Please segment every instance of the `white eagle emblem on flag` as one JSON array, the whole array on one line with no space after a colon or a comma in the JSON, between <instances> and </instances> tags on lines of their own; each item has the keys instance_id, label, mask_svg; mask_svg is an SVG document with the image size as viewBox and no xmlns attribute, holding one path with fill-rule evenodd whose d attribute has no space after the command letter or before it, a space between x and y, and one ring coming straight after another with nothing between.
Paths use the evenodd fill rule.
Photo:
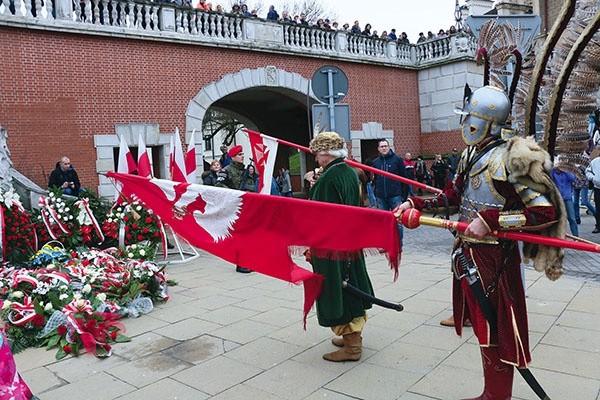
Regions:
<instances>
[{"instance_id":1,"label":"white eagle emblem on flag","mask_svg":"<svg viewBox=\"0 0 600 400\"><path fill-rule=\"evenodd\" d=\"M207 232L217 242L230 236L235 222L238 218L243 204L242 196L244 192L228 189L192 184L175 182L157 179L152 179L150 182L156 185L165 195L172 204L174 218L181 219L187 214L192 215L197 225Z\"/></svg>"}]
</instances>

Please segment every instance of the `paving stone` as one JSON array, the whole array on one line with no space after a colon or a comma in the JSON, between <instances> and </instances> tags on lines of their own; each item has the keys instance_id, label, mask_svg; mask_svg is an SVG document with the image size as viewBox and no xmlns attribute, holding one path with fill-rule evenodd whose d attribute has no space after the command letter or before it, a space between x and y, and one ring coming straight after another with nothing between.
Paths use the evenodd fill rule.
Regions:
<instances>
[{"instance_id":1,"label":"paving stone","mask_svg":"<svg viewBox=\"0 0 600 400\"><path fill-rule=\"evenodd\" d=\"M167 349L179 343L178 341L157 334L153 332L149 332L136 337L135 340L125 343L120 343L116 346L113 347L113 353L129 360L139 358L160 351Z\"/></svg>"},{"instance_id":2,"label":"paving stone","mask_svg":"<svg viewBox=\"0 0 600 400\"><path fill-rule=\"evenodd\" d=\"M213 358L226 352L227 350L225 342L222 338L208 335L205 335L189 340L183 342L168 349L163 351L164 354L171 356L191 364L198 364L207 360Z\"/></svg>"},{"instance_id":3,"label":"paving stone","mask_svg":"<svg viewBox=\"0 0 600 400\"><path fill-rule=\"evenodd\" d=\"M597 353L600 357L600 342L598 339L598 330L593 330L583 329L564 326L552 326L544 337L541 343L561 347L569 346L567 348L585 351L589 353ZM565 338L568 338L568 343L565 343Z\"/></svg>"},{"instance_id":4,"label":"paving stone","mask_svg":"<svg viewBox=\"0 0 600 400\"><path fill-rule=\"evenodd\" d=\"M154 399L167 400L204 400L210 398L209 395L186 385L169 378L165 378L119 398L119 400L150 400Z\"/></svg>"},{"instance_id":5,"label":"paving stone","mask_svg":"<svg viewBox=\"0 0 600 400\"><path fill-rule=\"evenodd\" d=\"M239 361L245 364L255 366L264 370L269 369L287 360L304 351L303 347L294 345L269 338L260 338L244 346L241 346L227 353L226 356Z\"/></svg>"},{"instance_id":6,"label":"paving stone","mask_svg":"<svg viewBox=\"0 0 600 400\"><path fill-rule=\"evenodd\" d=\"M267 336L270 333L277 328L271 325L249 319L245 320L239 321L212 331L211 334L236 343L246 344L259 338Z\"/></svg>"},{"instance_id":7,"label":"paving stone","mask_svg":"<svg viewBox=\"0 0 600 400\"><path fill-rule=\"evenodd\" d=\"M100 400L115 399L136 389L135 387L130 385L103 372L92 376L90 376L59 388L38 394L41 400L59 400L85 398L87 400Z\"/></svg>"},{"instance_id":8,"label":"paving stone","mask_svg":"<svg viewBox=\"0 0 600 400\"><path fill-rule=\"evenodd\" d=\"M39 367L25 371L19 371L20 374L32 391L34 393L41 393L64 385L66 382L58 377L46 367Z\"/></svg>"},{"instance_id":9,"label":"paving stone","mask_svg":"<svg viewBox=\"0 0 600 400\"><path fill-rule=\"evenodd\" d=\"M324 387L336 392L354 396L366 400L384 400L393 399L398 397L422 378L420 374L407 371L399 371L394 368L386 368L381 366L368 363L361 363L351 370L330 382Z\"/></svg>"},{"instance_id":10,"label":"paving stone","mask_svg":"<svg viewBox=\"0 0 600 400\"><path fill-rule=\"evenodd\" d=\"M194 338L218 329L220 326L216 324L202 320L198 318L190 317L180 321L161 328L155 329L155 333L176 340L181 341Z\"/></svg>"},{"instance_id":11,"label":"paving stone","mask_svg":"<svg viewBox=\"0 0 600 400\"><path fill-rule=\"evenodd\" d=\"M262 369L241 363L223 356L219 356L175 374L171 376L175 380L188 385L203 392L213 395L217 394L234 386L247 381L251 378L263 372Z\"/></svg>"},{"instance_id":12,"label":"paving stone","mask_svg":"<svg viewBox=\"0 0 600 400\"><path fill-rule=\"evenodd\" d=\"M279 364L247 381L246 384L253 387L272 394L291 400L298 400L304 398L335 378L335 375L329 371L318 367L318 364L312 365L289 360Z\"/></svg>"},{"instance_id":13,"label":"paving stone","mask_svg":"<svg viewBox=\"0 0 600 400\"><path fill-rule=\"evenodd\" d=\"M269 393L263 391L252 387L245 384L240 384L211 397L212 400L246 400L250 399L271 400L283 400L287 397L280 397L276 395Z\"/></svg>"},{"instance_id":14,"label":"paving stone","mask_svg":"<svg viewBox=\"0 0 600 400\"><path fill-rule=\"evenodd\" d=\"M120 365L107 371L111 375L138 388L141 388L159 380L170 376L190 366L180 360L161 353L155 353Z\"/></svg>"},{"instance_id":15,"label":"paving stone","mask_svg":"<svg viewBox=\"0 0 600 400\"><path fill-rule=\"evenodd\" d=\"M46 348L29 348L24 351L18 353L14 355L15 362L19 371L25 371L43 366L50 365L57 362L55 355L56 355L56 349L50 350L46 350Z\"/></svg>"},{"instance_id":16,"label":"paving stone","mask_svg":"<svg viewBox=\"0 0 600 400\"><path fill-rule=\"evenodd\" d=\"M67 357L60 362L49 365L47 368L57 376L65 381L70 383L78 381L84 378L90 377L127 362L128 360L114 353L114 346L113 349L113 355L106 358L98 358L88 354L82 354L78 357ZM115 345L117 348L121 343Z\"/></svg>"}]
</instances>

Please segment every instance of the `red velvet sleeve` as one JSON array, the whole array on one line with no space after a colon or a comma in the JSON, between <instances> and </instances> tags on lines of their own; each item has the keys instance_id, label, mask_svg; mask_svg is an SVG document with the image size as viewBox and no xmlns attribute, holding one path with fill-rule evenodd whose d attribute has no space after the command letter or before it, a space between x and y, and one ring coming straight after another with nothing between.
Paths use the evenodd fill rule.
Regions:
<instances>
[{"instance_id":1,"label":"red velvet sleeve","mask_svg":"<svg viewBox=\"0 0 600 400\"><path fill-rule=\"evenodd\" d=\"M448 182L444 188L442 194L439 194L433 198L424 198L412 196L411 195L410 199L414 207L419 210L425 209L432 206L437 202L439 206L443 207L445 204L443 197L444 194L448 200L448 206L456 206L460 204L460 197L461 195L456 188L462 187L462 183L463 179L462 175L456 178L456 185L453 184L453 182Z\"/></svg>"}]
</instances>

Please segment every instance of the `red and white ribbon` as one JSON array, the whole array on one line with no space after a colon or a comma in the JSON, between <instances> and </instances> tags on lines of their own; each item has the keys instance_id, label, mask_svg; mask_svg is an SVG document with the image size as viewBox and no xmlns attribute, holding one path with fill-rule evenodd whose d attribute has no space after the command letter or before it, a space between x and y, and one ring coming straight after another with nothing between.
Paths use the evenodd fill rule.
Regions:
<instances>
[{"instance_id":1,"label":"red and white ribbon","mask_svg":"<svg viewBox=\"0 0 600 400\"><path fill-rule=\"evenodd\" d=\"M15 288L17 287L19 283L25 282L30 284L35 288L39 285L39 281L34 277L28 274L28 272L21 272L21 270L17 270L16 274L13 276L12 287Z\"/></svg>"},{"instance_id":2,"label":"red and white ribbon","mask_svg":"<svg viewBox=\"0 0 600 400\"><path fill-rule=\"evenodd\" d=\"M54 233L52 229L52 225L56 224L63 233L67 234L71 233L61 220L58 214L49 202L48 198L41 196L39 202L41 210L42 219L50 235L53 239L57 239L57 237Z\"/></svg>"},{"instance_id":3,"label":"red and white ribbon","mask_svg":"<svg viewBox=\"0 0 600 400\"><path fill-rule=\"evenodd\" d=\"M91 224L100 240L98 244L101 244L105 238L99 225L94 215L89 206L89 198L83 198L74 204L80 209L80 212L84 212L91 222Z\"/></svg>"},{"instance_id":4,"label":"red and white ribbon","mask_svg":"<svg viewBox=\"0 0 600 400\"><path fill-rule=\"evenodd\" d=\"M8 319L11 324L17 326L21 326L33 320L36 314L34 304L29 296L25 296L23 303L15 302L13 301L11 304L11 310L8 314Z\"/></svg>"},{"instance_id":5,"label":"red and white ribbon","mask_svg":"<svg viewBox=\"0 0 600 400\"><path fill-rule=\"evenodd\" d=\"M71 302L63 307L62 312L67 315L74 313L91 313L93 310L90 301L85 299L76 299L74 298Z\"/></svg>"}]
</instances>

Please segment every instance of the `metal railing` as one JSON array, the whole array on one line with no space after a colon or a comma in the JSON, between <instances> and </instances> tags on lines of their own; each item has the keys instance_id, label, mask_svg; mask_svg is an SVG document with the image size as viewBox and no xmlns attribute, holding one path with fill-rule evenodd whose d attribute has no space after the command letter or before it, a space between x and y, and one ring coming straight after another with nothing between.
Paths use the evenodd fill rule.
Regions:
<instances>
[{"instance_id":1,"label":"metal railing","mask_svg":"<svg viewBox=\"0 0 600 400\"><path fill-rule=\"evenodd\" d=\"M472 58L476 50L476 42L473 36L461 33L416 44L401 44L390 40L351 34L344 31L325 30L304 25L276 23L256 18L249 18L238 15L209 12L178 6L172 3L125 0L0 0L0 25L53 30L75 30L81 34L90 29L96 34L119 35L154 36L173 41L182 40L203 44L218 43L225 46L230 45L237 48L247 46L258 51L280 51L289 54L309 54L316 57L335 57L357 62L383 63L417 69L426 66L449 62L464 58Z\"/></svg>"}]
</instances>

